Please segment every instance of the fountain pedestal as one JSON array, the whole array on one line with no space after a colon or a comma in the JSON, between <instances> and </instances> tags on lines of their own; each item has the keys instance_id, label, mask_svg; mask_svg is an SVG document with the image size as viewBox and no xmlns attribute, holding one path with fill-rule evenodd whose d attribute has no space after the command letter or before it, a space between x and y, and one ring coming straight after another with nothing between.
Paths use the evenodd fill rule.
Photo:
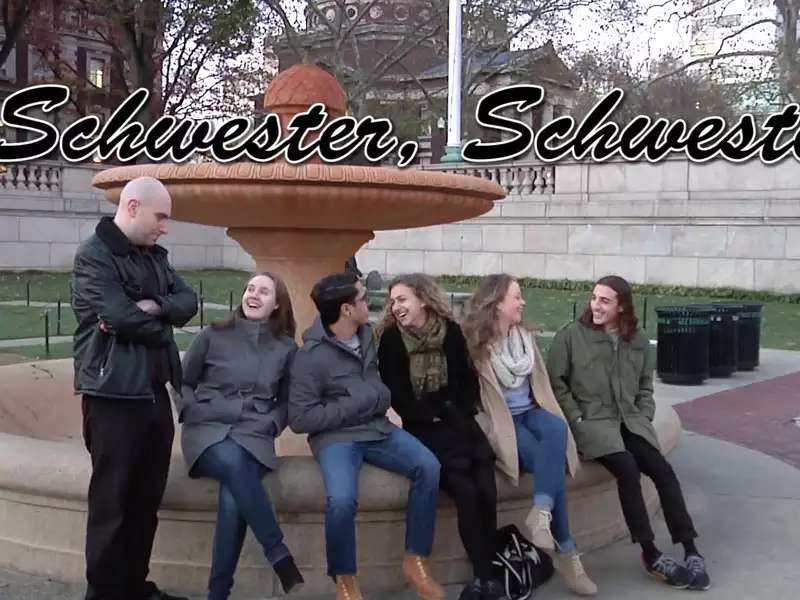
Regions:
<instances>
[{"instance_id":1,"label":"fountain pedestal","mask_svg":"<svg viewBox=\"0 0 800 600\"><path fill-rule=\"evenodd\" d=\"M273 271L280 274L287 286L292 302L295 318L298 323L307 324L312 322L317 312L309 296L312 284L328 274L342 271L346 259L355 254L360 247L374 237L373 231L355 230L278 229L234 227L227 229L228 235L239 243L244 250L255 260L257 271Z\"/></svg>"}]
</instances>

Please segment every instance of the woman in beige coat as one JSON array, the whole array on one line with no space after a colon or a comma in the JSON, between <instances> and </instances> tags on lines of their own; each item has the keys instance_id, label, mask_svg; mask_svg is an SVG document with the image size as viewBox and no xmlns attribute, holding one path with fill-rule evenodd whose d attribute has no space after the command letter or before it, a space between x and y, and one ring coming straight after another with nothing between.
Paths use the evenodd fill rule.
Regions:
<instances>
[{"instance_id":1,"label":"woman in beige coat","mask_svg":"<svg viewBox=\"0 0 800 600\"><path fill-rule=\"evenodd\" d=\"M566 470L574 475L578 467L576 447L563 414L553 395L545 365L530 329L521 322L525 304L518 282L509 275L499 274L486 277L472 299L463 326L471 356L479 374L482 412L477 416L496 454L498 468L518 486L520 468L534 474L533 507L525 523L531 528L532 540L537 546L551 550L558 548L555 564L571 591L579 595L595 595L598 589L584 571L568 522L566 491Z\"/></svg>"}]
</instances>

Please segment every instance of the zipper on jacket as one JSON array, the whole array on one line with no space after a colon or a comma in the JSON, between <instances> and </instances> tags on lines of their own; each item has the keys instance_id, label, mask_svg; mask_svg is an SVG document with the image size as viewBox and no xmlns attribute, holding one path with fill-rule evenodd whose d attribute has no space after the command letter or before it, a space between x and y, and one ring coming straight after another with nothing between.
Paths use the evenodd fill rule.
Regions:
<instances>
[{"instance_id":1,"label":"zipper on jacket","mask_svg":"<svg viewBox=\"0 0 800 600\"><path fill-rule=\"evenodd\" d=\"M112 340L109 340L109 346L102 363L100 367L100 372L99 370L100 377L103 377L105 371L105 367L107 366L111 351L111 346Z\"/></svg>"}]
</instances>

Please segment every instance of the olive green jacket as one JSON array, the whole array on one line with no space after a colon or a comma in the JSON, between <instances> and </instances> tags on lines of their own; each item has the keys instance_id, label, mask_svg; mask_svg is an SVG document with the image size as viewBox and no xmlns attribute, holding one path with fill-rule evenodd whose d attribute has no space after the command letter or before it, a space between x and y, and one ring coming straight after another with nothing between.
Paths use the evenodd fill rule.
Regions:
<instances>
[{"instance_id":1,"label":"olive green jacket","mask_svg":"<svg viewBox=\"0 0 800 600\"><path fill-rule=\"evenodd\" d=\"M659 450L659 445L652 423L655 410L653 387L654 354L646 336L638 331L629 343L620 339L616 352L611 338L605 331L592 329L576 321L558 331L549 350L547 368L555 396L570 424L580 454L587 460L625 450L620 430L623 422L629 431L642 437Z\"/></svg>"}]
</instances>

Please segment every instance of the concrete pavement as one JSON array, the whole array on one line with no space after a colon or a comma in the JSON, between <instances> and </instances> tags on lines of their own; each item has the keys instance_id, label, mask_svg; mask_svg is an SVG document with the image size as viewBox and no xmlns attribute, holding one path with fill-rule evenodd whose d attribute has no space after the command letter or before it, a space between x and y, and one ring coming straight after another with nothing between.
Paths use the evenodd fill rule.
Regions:
<instances>
[{"instance_id":1,"label":"concrete pavement","mask_svg":"<svg viewBox=\"0 0 800 600\"><path fill-rule=\"evenodd\" d=\"M700 535L698 546L705 556L714 587L707 592L675 591L649 578L640 565L637 547L625 540L584 555L585 566L600 588L600 597L616 600L673 600L689 595L707 600L793 600L800 597L800 519L800 470L764 454L721 440L685 432L683 439L670 458L682 483L689 509ZM738 373L730 379L711 380L703 386L683 387L655 384L658 401L677 404L713 393L788 374L800 368L798 352L763 350L761 369L750 373ZM53 582L37 577L0 570L0 600L79 600L84 586ZM536 599L551 600L571 597L557 576L534 594ZM659 516L654 523L658 546L682 559L681 548L671 546L663 519ZM414 600L415 594L404 592L367 595L375 600ZM447 600L456 600L461 586L449 586ZM234 591L231 600L254 600L258 598L240 596ZM330 599L334 594L330 594L314 600Z\"/></svg>"}]
</instances>

